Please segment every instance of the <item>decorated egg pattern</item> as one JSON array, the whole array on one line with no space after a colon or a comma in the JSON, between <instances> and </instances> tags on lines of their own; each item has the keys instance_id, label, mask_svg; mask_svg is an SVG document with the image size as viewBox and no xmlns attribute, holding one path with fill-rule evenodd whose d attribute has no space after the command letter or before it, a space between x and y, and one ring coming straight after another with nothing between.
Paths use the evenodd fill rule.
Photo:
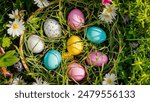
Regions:
<instances>
[{"instance_id":1,"label":"decorated egg pattern","mask_svg":"<svg viewBox=\"0 0 150 102\"><path fill-rule=\"evenodd\" d=\"M59 23L57 23L59 22L54 19L47 19L44 24L44 31L47 36L51 38L54 38L62 36L61 35L61 27Z\"/></svg>"},{"instance_id":2,"label":"decorated egg pattern","mask_svg":"<svg viewBox=\"0 0 150 102\"><path fill-rule=\"evenodd\" d=\"M108 59L107 55L103 54L102 52L94 51L92 52L88 55L87 54L86 60L89 65L97 66L101 66L107 64L108 60Z\"/></svg>"},{"instance_id":3,"label":"decorated egg pattern","mask_svg":"<svg viewBox=\"0 0 150 102\"><path fill-rule=\"evenodd\" d=\"M55 50L49 50L45 55L43 61L44 65L46 69L51 70L57 69L60 65L62 60L62 57L59 51ZM80 30L84 25L85 21L84 14L78 9L76 8L72 10L71 11L68 16L68 18L67 20L70 27L74 30ZM67 42L67 47L68 53L66 53L66 56L78 55L79 54L83 51L84 46L83 42L80 38L80 37L74 35L70 37ZM104 30L98 27L94 26L90 27L89 27L86 32L86 36L88 40L96 44L99 44L105 41L107 36ZM61 27L59 23L59 22L54 19L47 19L44 24L44 31L47 36L51 38L56 38L61 36ZM72 63L68 65L68 71L67 73L69 77L70 78L75 81L80 81L84 79L86 75L86 73L85 68L80 64L76 63ZM108 63L108 59L107 55L97 51L93 51L88 55L86 56L86 60L87 64L95 66L102 66ZM44 43L39 36L35 35L31 35L28 40L28 47L30 51L33 51L33 53L39 53L43 51L44 47ZM14 65L18 67L19 63L18 65Z\"/></svg>"},{"instance_id":4,"label":"decorated egg pattern","mask_svg":"<svg viewBox=\"0 0 150 102\"><path fill-rule=\"evenodd\" d=\"M59 52L56 50L50 50L45 54L44 59L44 66L49 70L53 70L57 68L58 68L59 64L60 65L62 58L60 52Z\"/></svg>"},{"instance_id":5,"label":"decorated egg pattern","mask_svg":"<svg viewBox=\"0 0 150 102\"><path fill-rule=\"evenodd\" d=\"M83 46L83 41L77 36L74 35L72 36L68 39L67 45L67 49L69 53L69 54L73 55L77 55L81 53L83 49L84 45Z\"/></svg>"},{"instance_id":6,"label":"decorated egg pattern","mask_svg":"<svg viewBox=\"0 0 150 102\"><path fill-rule=\"evenodd\" d=\"M85 78L86 72L85 73L85 68L81 65L77 63L71 63L73 64L69 64L68 67L69 68L68 73L70 79L71 77L71 79L76 81L80 81Z\"/></svg>"},{"instance_id":7,"label":"decorated egg pattern","mask_svg":"<svg viewBox=\"0 0 150 102\"><path fill-rule=\"evenodd\" d=\"M86 37L87 35L88 40L96 44L99 44L105 41L106 39L106 34L104 30L98 27L93 26L89 28L88 29L86 33Z\"/></svg>"},{"instance_id":8,"label":"decorated egg pattern","mask_svg":"<svg viewBox=\"0 0 150 102\"><path fill-rule=\"evenodd\" d=\"M32 51L34 52L32 53L39 53L43 51L44 47L44 43L38 35L31 35L28 40L27 42L29 50Z\"/></svg>"},{"instance_id":9,"label":"decorated egg pattern","mask_svg":"<svg viewBox=\"0 0 150 102\"><path fill-rule=\"evenodd\" d=\"M71 11L68 16L68 22L69 26L74 30L78 30L81 29L85 22L84 15L81 11L82 10L80 10L76 8L72 10Z\"/></svg>"}]
</instances>

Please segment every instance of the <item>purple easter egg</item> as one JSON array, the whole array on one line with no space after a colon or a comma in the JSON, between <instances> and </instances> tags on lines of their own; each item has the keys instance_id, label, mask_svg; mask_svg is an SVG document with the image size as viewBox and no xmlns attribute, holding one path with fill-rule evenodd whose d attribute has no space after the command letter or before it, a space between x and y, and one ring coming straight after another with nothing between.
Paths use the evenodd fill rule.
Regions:
<instances>
[{"instance_id":1,"label":"purple easter egg","mask_svg":"<svg viewBox=\"0 0 150 102\"><path fill-rule=\"evenodd\" d=\"M97 66L101 66L107 64L108 60L108 59L107 55L102 53L103 52L97 52L99 51L95 52L96 51L91 52L88 56L87 54L86 61L89 65Z\"/></svg>"},{"instance_id":2,"label":"purple easter egg","mask_svg":"<svg viewBox=\"0 0 150 102\"><path fill-rule=\"evenodd\" d=\"M68 23L70 27L74 30L80 30L84 24L85 22L84 14L81 12L82 11L76 8L72 10L71 11L68 16Z\"/></svg>"}]
</instances>

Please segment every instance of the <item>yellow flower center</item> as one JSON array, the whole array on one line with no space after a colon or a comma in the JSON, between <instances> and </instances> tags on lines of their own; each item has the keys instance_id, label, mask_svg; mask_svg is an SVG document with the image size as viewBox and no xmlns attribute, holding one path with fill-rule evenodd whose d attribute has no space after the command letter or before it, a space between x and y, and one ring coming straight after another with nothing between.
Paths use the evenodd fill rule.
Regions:
<instances>
[{"instance_id":1,"label":"yellow flower center","mask_svg":"<svg viewBox=\"0 0 150 102\"><path fill-rule=\"evenodd\" d=\"M112 8L108 8L107 11L109 13L111 13L113 11Z\"/></svg>"},{"instance_id":2,"label":"yellow flower center","mask_svg":"<svg viewBox=\"0 0 150 102\"><path fill-rule=\"evenodd\" d=\"M18 80L17 86L18 85L24 85L24 81L22 80Z\"/></svg>"},{"instance_id":3,"label":"yellow flower center","mask_svg":"<svg viewBox=\"0 0 150 102\"><path fill-rule=\"evenodd\" d=\"M111 85L112 83L112 79L108 78L110 79L107 79L107 83Z\"/></svg>"},{"instance_id":4,"label":"yellow flower center","mask_svg":"<svg viewBox=\"0 0 150 102\"><path fill-rule=\"evenodd\" d=\"M14 31L15 30L19 28L19 25L18 24L14 24L13 27Z\"/></svg>"}]
</instances>

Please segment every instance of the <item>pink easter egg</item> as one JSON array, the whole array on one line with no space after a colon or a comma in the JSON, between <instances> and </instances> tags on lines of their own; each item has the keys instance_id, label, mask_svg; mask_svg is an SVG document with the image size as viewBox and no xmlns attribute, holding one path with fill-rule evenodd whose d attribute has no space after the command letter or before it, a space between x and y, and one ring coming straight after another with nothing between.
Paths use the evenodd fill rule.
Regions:
<instances>
[{"instance_id":1,"label":"pink easter egg","mask_svg":"<svg viewBox=\"0 0 150 102\"><path fill-rule=\"evenodd\" d=\"M103 52L96 52L94 51L89 54L91 55L87 55L86 60L86 62L90 65L97 66L101 66L107 64L108 60L108 59L107 55L102 53Z\"/></svg>"},{"instance_id":2,"label":"pink easter egg","mask_svg":"<svg viewBox=\"0 0 150 102\"><path fill-rule=\"evenodd\" d=\"M85 68L81 65L77 63L73 63L69 65L68 64L69 71L68 69L68 74L70 78L76 81L81 81L85 76L86 75Z\"/></svg>"},{"instance_id":3,"label":"pink easter egg","mask_svg":"<svg viewBox=\"0 0 150 102\"><path fill-rule=\"evenodd\" d=\"M72 10L71 11L68 16L68 23L70 27L74 30L80 30L81 29L85 22L84 15L81 11L82 10L80 10L76 8Z\"/></svg>"}]
</instances>

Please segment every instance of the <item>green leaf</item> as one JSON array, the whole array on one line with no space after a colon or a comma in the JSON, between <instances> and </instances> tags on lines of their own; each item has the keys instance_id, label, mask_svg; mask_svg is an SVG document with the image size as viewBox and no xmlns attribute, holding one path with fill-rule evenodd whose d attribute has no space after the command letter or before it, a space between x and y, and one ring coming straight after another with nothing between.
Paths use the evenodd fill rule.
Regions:
<instances>
[{"instance_id":1,"label":"green leaf","mask_svg":"<svg viewBox=\"0 0 150 102\"><path fill-rule=\"evenodd\" d=\"M36 24L33 24L34 29L38 29L40 26Z\"/></svg>"},{"instance_id":2,"label":"green leaf","mask_svg":"<svg viewBox=\"0 0 150 102\"><path fill-rule=\"evenodd\" d=\"M15 55L13 54L15 54L15 50L11 50L11 51L6 52L6 54L1 57L0 58L0 67L6 67L11 66L19 61L19 58Z\"/></svg>"},{"instance_id":3,"label":"green leaf","mask_svg":"<svg viewBox=\"0 0 150 102\"><path fill-rule=\"evenodd\" d=\"M6 37L2 39L2 47L10 47L11 43L11 42L10 38Z\"/></svg>"},{"instance_id":4,"label":"green leaf","mask_svg":"<svg viewBox=\"0 0 150 102\"><path fill-rule=\"evenodd\" d=\"M15 54L15 50L11 50L7 52L6 53L4 57L13 56Z\"/></svg>"}]
</instances>

